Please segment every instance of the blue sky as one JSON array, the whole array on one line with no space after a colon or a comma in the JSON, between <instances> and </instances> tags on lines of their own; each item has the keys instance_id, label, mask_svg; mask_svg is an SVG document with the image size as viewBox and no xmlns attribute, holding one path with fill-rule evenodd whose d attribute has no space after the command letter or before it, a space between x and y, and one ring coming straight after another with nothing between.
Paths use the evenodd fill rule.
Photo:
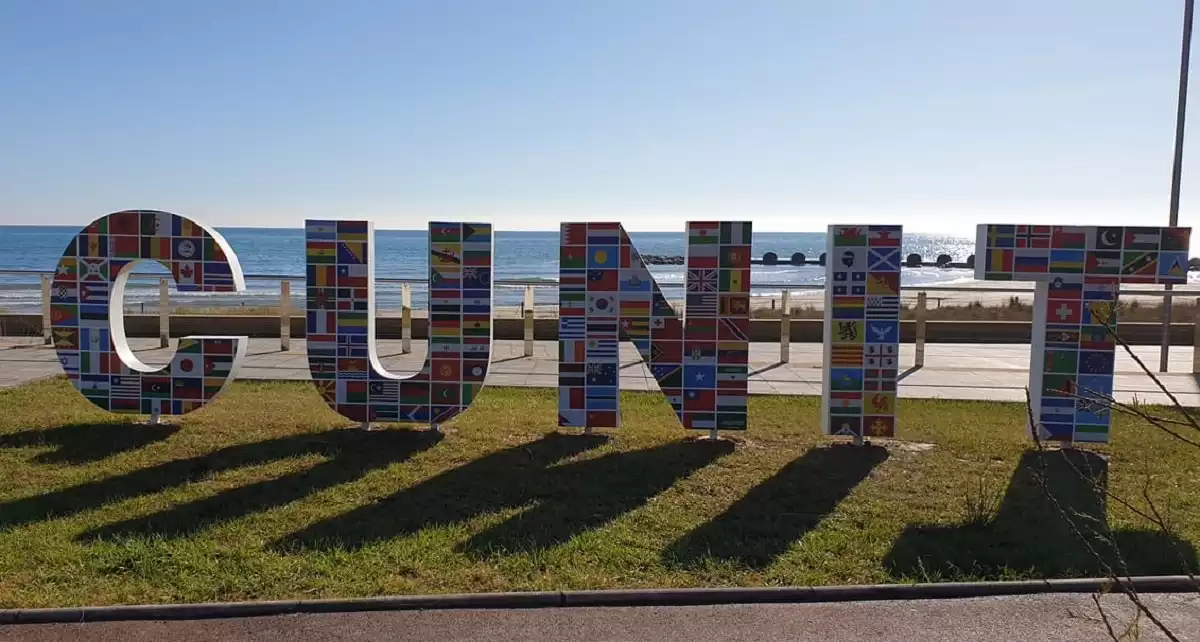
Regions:
<instances>
[{"instance_id":1,"label":"blue sky","mask_svg":"<svg viewBox=\"0 0 1200 642\"><path fill-rule=\"evenodd\" d=\"M6 0L0 11L0 223L76 224L125 207L167 209L217 225L300 226L305 217L368 217L380 228L422 228L429 219L490 220L501 229L553 229L563 220L620 220L633 230L681 230L686 219L751 219L761 231L811 231L836 222L903 223L910 231L967 233L979 222L1166 223L1182 0L911 0L767 1L647 0L230 1ZM1195 224L1200 212L1192 195L1200 162L1194 143L1185 166L1182 223Z\"/></svg>"}]
</instances>

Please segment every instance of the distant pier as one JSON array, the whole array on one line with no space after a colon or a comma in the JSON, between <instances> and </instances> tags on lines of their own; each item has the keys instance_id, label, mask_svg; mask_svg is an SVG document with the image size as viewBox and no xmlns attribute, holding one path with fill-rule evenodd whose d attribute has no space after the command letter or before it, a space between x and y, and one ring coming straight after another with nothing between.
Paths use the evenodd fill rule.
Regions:
<instances>
[{"instance_id":1,"label":"distant pier","mask_svg":"<svg viewBox=\"0 0 1200 642\"><path fill-rule=\"evenodd\" d=\"M760 258L751 258L751 264L771 266L778 265L804 266L808 265L824 266L826 262L826 254L822 253L816 258L809 258L803 253L798 252L782 257L774 252L767 252ZM935 261L927 261L919 254L914 253L907 256L902 265L909 268L932 267L951 269L974 269L975 261L975 255L969 255L965 261L954 261L950 255L942 254L937 257ZM653 265L682 265L686 262L682 255L668 255L642 254L641 257L646 264Z\"/></svg>"}]
</instances>

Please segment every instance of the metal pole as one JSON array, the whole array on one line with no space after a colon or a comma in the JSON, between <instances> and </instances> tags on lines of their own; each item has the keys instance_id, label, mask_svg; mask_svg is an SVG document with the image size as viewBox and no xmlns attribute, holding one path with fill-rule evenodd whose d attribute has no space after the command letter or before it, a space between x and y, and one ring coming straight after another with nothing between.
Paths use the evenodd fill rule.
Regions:
<instances>
[{"instance_id":1,"label":"metal pole","mask_svg":"<svg viewBox=\"0 0 1200 642\"><path fill-rule=\"evenodd\" d=\"M1178 226L1178 221L1187 95L1190 54L1194 8L1194 0L1185 0L1178 93L1176 125L1169 216L1169 226ZM1169 291L1163 298L1163 322L1159 372L1167 372L1168 368L1172 298L1169 292L1173 288L1172 284L1166 284L1165 289Z\"/></svg>"}]
</instances>

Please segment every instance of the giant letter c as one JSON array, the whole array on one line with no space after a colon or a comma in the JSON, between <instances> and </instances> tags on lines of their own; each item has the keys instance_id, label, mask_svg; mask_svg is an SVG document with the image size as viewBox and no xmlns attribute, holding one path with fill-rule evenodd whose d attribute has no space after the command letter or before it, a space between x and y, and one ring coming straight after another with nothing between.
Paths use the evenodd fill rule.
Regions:
<instances>
[{"instance_id":1,"label":"giant letter c","mask_svg":"<svg viewBox=\"0 0 1200 642\"><path fill-rule=\"evenodd\" d=\"M51 328L60 363L74 386L95 405L112 412L179 415L195 410L215 398L235 376L247 347L246 337L212 336L182 338L169 365L157 370L141 362L127 343L124 326L123 294L130 272L140 260L153 260L170 269L179 291L232 292L245 290L245 281L235 253L218 232L184 217L155 210L128 210L101 217L83 229L67 247L57 267L51 291Z\"/></svg>"}]
</instances>

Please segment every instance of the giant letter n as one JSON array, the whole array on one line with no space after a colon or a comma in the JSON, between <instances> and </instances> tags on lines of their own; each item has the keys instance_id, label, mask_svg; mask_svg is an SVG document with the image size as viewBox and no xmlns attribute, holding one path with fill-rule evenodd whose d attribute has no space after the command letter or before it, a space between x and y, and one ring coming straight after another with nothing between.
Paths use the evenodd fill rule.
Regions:
<instances>
[{"instance_id":1,"label":"giant letter n","mask_svg":"<svg viewBox=\"0 0 1200 642\"><path fill-rule=\"evenodd\" d=\"M358 421L409 421L438 425L467 409L480 392L488 369L491 343L492 240L489 223L429 223L429 353L420 371L407 379L389 372L380 364L375 345L374 264L373 225L367 221L306 221L306 226L307 276L307 348L311 375L327 404L343 416Z\"/></svg>"},{"instance_id":2,"label":"giant letter n","mask_svg":"<svg viewBox=\"0 0 1200 642\"><path fill-rule=\"evenodd\" d=\"M619 339L631 340L686 429L746 429L751 233L750 222L689 222L687 228L685 319L677 316L619 223L563 223L560 242L559 425L566 427L617 427L619 423Z\"/></svg>"}]
</instances>

